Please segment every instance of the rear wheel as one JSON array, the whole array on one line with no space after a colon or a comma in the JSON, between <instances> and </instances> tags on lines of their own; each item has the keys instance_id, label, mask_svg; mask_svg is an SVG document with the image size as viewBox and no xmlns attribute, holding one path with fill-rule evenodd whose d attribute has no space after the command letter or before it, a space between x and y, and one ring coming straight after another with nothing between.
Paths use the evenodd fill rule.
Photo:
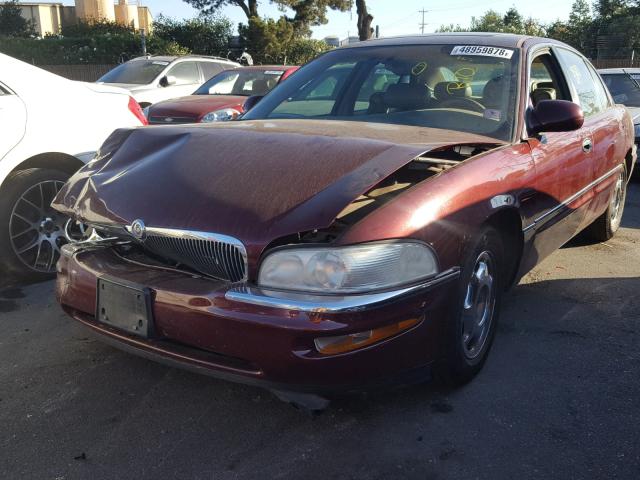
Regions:
<instances>
[{"instance_id":1,"label":"rear wheel","mask_svg":"<svg viewBox=\"0 0 640 480\"><path fill-rule=\"evenodd\" d=\"M627 177L626 168L623 168L618 174L607 210L590 225L587 229L587 233L596 241L603 242L612 238L620 227L625 205L627 184Z\"/></svg>"},{"instance_id":2,"label":"rear wheel","mask_svg":"<svg viewBox=\"0 0 640 480\"><path fill-rule=\"evenodd\" d=\"M60 254L60 247L66 242L65 229L68 219L64 216L51 208L51 202L68 178L68 174L57 170L34 168L16 172L8 177L0 193L0 265L4 270L23 276L34 278L46 278L55 272L55 266Z\"/></svg>"},{"instance_id":3,"label":"rear wheel","mask_svg":"<svg viewBox=\"0 0 640 480\"><path fill-rule=\"evenodd\" d=\"M454 314L446 329L446 350L445 360L440 372L446 383L462 384L472 379L481 369L488 355L495 333L498 318L505 271L502 239L497 230L491 227L485 227L481 231L465 260L459 279Z\"/></svg>"}]
</instances>

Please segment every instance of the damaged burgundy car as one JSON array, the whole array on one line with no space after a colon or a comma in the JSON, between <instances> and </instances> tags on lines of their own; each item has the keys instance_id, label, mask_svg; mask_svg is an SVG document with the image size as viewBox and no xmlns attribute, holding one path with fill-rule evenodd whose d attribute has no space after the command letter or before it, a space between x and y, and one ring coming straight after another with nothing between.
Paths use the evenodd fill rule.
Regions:
<instances>
[{"instance_id":1,"label":"damaged burgundy car","mask_svg":"<svg viewBox=\"0 0 640 480\"><path fill-rule=\"evenodd\" d=\"M584 228L601 241L612 236L620 225L628 177L636 160L633 123L624 109L615 105L589 62L569 46L546 39L494 34L455 34L376 40L332 51L308 64L257 104L241 121L214 125L117 130L104 144L97 157L73 177L56 197L54 208L94 228L91 239L64 247L58 266L57 295L65 311L108 341L131 352L229 380L264 386L283 398L313 408L324 406L322 398L332 392L421 380L435 368L456 383L467 381L481 369L495 335L501 292L518 281L522 275Z\"/></svg>"}]
</instances>

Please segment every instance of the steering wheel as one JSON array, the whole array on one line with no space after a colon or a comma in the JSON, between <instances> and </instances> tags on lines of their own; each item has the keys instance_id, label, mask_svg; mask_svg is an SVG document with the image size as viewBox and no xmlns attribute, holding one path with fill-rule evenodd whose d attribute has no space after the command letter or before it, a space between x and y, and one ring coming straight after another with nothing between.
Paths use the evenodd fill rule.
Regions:
<instances>
[{"instance_id":1,"label":"steering wheel","mask_svg":"<svg viewBox=\"0 0 640 480\"><path fill-rule=\"evenodd\" d=\"M446 108L456 108L456 107L464 109L471 110L476 112L483 113L485 109L485 107L477 101L473 99L466 97L453 97L455 98L450 98L443 101L439 104L439 107Z\"/></svg>"}]
</instances>

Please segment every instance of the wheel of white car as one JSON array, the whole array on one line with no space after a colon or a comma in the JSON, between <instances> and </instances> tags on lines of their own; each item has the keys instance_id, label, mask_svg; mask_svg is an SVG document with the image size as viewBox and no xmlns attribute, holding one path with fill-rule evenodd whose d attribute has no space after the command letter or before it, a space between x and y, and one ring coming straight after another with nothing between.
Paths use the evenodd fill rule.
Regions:
<instances>
[{"instance_id":1,"label":"wheel of white car","mask_svg":"<svg viewBox=\"0 0 640 480\"><path fill-rule=\"evenodd\" d=\"M475 242L469 249L462 268L454 300L452 321L447 325L446 350L444 362L439 372L446 382L456 384L462 384L472 379L481 369L488 355L494 337L498 319L504 278L504 270L503 240L496 229L486 226L477 235Z\"/></svg>"},{"instance_id":2,"label":"wheel of white car","mask_svg":"<svg viewBox=\"0 0 640 480\"><path fill-rule=\"evenodd\" d=\"M5 271L24 276L35 277L47 277L54 273L56 264L60 254L60 247L67 242L64 229L68 219L51 208L51 202L68 178L68 174L57 170L34 168L16 172L8 177L0 193L0 267Z\"/></svg>"}]
</instances>

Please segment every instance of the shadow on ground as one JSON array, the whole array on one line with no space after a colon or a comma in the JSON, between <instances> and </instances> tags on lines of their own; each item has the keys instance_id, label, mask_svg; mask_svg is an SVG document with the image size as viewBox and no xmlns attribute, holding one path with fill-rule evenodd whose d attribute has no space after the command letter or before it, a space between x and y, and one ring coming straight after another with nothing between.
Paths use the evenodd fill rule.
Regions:
<instances>
[{"instance_id":1,"label":"shadow on ground","mask_svg":"<svg viewBox=\"0 0 640 480\"><path fill-rule=\"evenodd\" d=\"M51 298L51 283L2 292L3 301L15 302L16 308L0 317L5 334L0 347L0 363L11 366L0 373L0 421L2 425L0 477L70 478L328 478L592 478L616 475L631 478L640 466L636 447L640 377L639 340L640 304L637 278L545 280L517 286L505 299L502 319L491 356L481 375L465 387L453 389L431 384L338 399L323 415L312 418L275 399L269 392L171 369L112 349L93 339L87 332L60 313Z\"/></svg>"}]
</instances>

